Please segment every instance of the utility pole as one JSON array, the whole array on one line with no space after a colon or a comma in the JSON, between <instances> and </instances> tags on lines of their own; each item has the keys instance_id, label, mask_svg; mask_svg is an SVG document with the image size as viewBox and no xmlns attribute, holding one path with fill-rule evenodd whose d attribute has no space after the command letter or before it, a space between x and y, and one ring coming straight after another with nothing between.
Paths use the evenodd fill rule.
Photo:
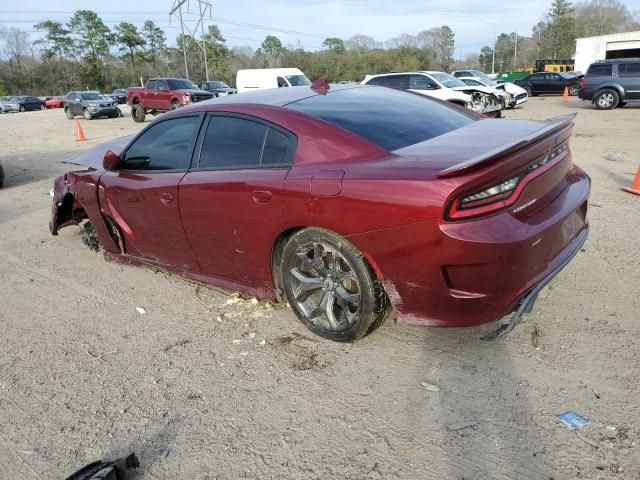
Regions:
<instances>
[{"instance_id":1,"label":"utility pole","mask_svg":"<svg viewBox=\"0 0 640 480\"><path fill-rule=\"evenodd\" d=\"M494 39L492 51L492 75L495 74L495 54L496 44L496 40L495 31L494 34Z\"/></svg>"},{"instance_id":2,"label":"utility pole","mask_svg":"<svg viewBox=\"0 0 640 480\"><path fill-rule=\"evenodd\" d=\"M189 75L185 37L185 28L191 37L195 39L197 30L200 27L202 37L200 41L196 43L203 53L205 70L205 75L207 82L209 79L208 63L205 36L204 23L204 18L208 8L210 20L212 17L212 5L206 0L193 0L198 2L199 9L198 22L193 30L190 29L183 17L182 12L182 6L187 2L187 13L189 10L189 0L174 0L171 11L169 12L170 16L176 15L180 22L183 41L182 44L186 78L189 79Z\"/></svg>"},{"instance_id":3,"label":"utility pole","mask_svg":"<svg viewBox=\"0 0 640 480\"><path fill-rule=\"evenodd\" d=\"M517 31L515 35L514 54L513 67L514 71L516 70L516 66L517 50L518 36Z\"/></svg>"}]
</instances>

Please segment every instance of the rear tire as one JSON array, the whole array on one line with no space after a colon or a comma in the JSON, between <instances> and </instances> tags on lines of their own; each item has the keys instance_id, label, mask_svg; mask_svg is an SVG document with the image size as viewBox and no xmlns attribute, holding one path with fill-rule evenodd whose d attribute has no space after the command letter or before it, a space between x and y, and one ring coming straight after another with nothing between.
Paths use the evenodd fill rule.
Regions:
<instances>
[{"instance_id":1,"label":"rear tire","mask_svg":"<svg viewBox=\"0 0 640 480\"><path fill-rule=\"evenodd\" d=\"M65 108L65 112L66 116L69 120L73 120L74 119L74 115L71 111L70 108Z\"/></svg>"},{"instance_id":2,"label":"rear tire","mask_svg":"<svg viewBox=\"0 0 640 480\"><path fill-rule=\"evenodd\" d=\"M46 108L45 104L41 104L40 106L40 110L45 110Z\"/></svg>"},{"instance_id":3,"label":"rear tire","mask_svg":"<svg viewBox=\"0 0 640 480\"><path fill-rule=\"evenodd\" d=\"M146 113L145 112L144 108L139 104L134 104L132 107L131 111L131 115L134 121L134 122L139 123L144 122Z\"/></svg>"},{"instance_id":4,"label":"rear tire","mask_svg":"<svg viewBox=\"0 0 640 480\"><path fill-rule=\"evenodd\" d=\"M577 96L579 93L582 87L576 84L572 84L574 85L570 85L569 90L569 95L572 96Z\"/></svg>"},{"instance_id":5,"label":"rear tire","mask_svg":"<svg viewBox=\"0 0 640 480\"><path fill-rule=\"evenodd\" d=\"M532 91L530 87L529 86L525 86L523 87L526 91L528 96L531 97L532 95Z\"/></svg>"},{"instance_id":6,"label":"rear tire","mask_svg":"<svg viewBox=\"0 0 640 480\"><path fill-rule=\"evenodd\" d=\"M357 249L345 239L327 230L316 228L308 228L293 235L283 249L280 275L286 296L291 307L303 324L314 333L324 338L335 341L354 341L371 332L383 322L389 311L389 302L382 285L372 268Z\"/></svg>"},{"instance_id":7,"label":"rear tire","mask_svg":"<svg viewBox=\"0 0 640 480\"><path fill-rule=\"evenodd\" d=\"M176 101L174 100L171 104L171 110L175 110L179 108L180 108L180 104Z\"/></svg>"},{"instance_id":8,"label":"rear tire","mask_svg":"<svg viewBox=\"0 0 640 480\"><path fill-rule=\"evenodd\" d=\"M24 105L20 105L19 108L19 112L25 112L26 110L26 109Z\"/></svg>"},{"instance_id":9,"label":"rear tire","mask_svg":"<svg viewBox=\"0 0 640 480\"><path fill-rule=\"evenodd\" d=\"M615 90L611 89L603 89L596 94L594 98L594 102L597 109L604 110L610 110L616 108L619 102L619 95Z\"/></svg>"}]
</instances>

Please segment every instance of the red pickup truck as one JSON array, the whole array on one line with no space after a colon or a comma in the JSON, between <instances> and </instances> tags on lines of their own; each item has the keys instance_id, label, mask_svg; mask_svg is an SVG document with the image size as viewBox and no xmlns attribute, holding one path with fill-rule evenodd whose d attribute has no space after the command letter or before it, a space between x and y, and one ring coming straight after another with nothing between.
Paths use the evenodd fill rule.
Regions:
<instances>
[{"instance_id":1,"label":"red pickup truck","mask_svg":"<svg viewBox=\"0 0 640 480\"><path fill-rule=\"evenodd\" d=\"M145 87L131 87L127 89L128 93L127 102L131 107L131 116L135 122L143 122L147 113L153 114L170 110L186 105L197 102L210 99L214 96L212 93L199 89L194 83L187 79L169 78L154 78L148 80Z\"/></svg>"}]
</instances>

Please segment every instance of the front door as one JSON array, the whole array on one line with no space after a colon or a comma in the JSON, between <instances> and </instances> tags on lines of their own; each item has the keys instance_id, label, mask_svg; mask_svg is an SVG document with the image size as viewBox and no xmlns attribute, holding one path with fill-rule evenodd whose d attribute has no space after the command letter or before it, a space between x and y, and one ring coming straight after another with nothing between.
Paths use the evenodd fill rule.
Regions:
<instances>
[{"instance_id":1,"label":"front door","mask_svg":"<svg viewBox=\"0 0 640 480\"><path fill-rule=\"evenodd\" d=\"M626 93L629 99L640 99L640 62L631 62L626 64L620 64L618 68L618 75L620 78L620 82L624 85Z\"/></svg>"},{"instance_id":2,"label":"front door","mask_svg":"<svg viewBox=\"0 0 640 480\"><path fill-rule=\"evenodd\" d=\"M102 212L118 226L123 237L125 253L184 270L198 271L197 263L188 243L181 221L178 193L178 184L185 175L190 163L196 136L202 117L198 114L189 116L156 121L141 133L123 153L122 165L118 171L105 173L100 177L99 200Z\"/></svg>"},{"instance_id":3,"label":"front door","mask_svg":"<svg viewBox=\"0 0 640 480\"><path fill-rule=\"evenodd\" d=\"M194 160L194 166L181 182L179 188L180 211L185 231L203 272L208 275L258 288L268 288L272 284L270 264L272 244L281 230L284 182L293 158L296 142L295 135L250 116L216 114L209 117L199 153Z\"/></svg>"},{"instance_id":4,"label":"front door","mask_svg":"<svg viewBox=\"0 0 640 480\"><path fill-rule=\"evenodd\" d=\"M167 109L171 103L172 92L168 90L170 89L166 80L157 80L157 86L158 90L157 91L156 102L157 100L156 108L163 110Z\"/></svg>"}]
</instances>

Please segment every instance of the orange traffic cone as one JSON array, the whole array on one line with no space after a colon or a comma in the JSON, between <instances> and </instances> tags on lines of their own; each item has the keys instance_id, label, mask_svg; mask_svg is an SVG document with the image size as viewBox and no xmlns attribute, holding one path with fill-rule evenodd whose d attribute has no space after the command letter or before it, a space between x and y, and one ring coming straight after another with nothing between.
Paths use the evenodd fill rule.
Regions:
<instances>
[{"instance_id":1,"label":"orange traffic cone","mask_svg":"<svg viewBox=\"0 0 640 480\"><path fill-rule=\"evenodd\" d=\"M78 119L76 119L75 131L76 141L84 141L87 139L86 138L82 129L80 123Z\"/></svg>"},{"instance_id":2,"label":"orange traffic cone","mask_svg":"<svg viewBox=\"0 0 640 480\"><path fill-rule=\"evenodd\" d=\"M633 183L628 187L620 187L625 191L639 195L640 195L640 168L638 168Z\"/></svg>"},{"instance_id":3,"label":"orange traffic cone","mask_svg":"<svg viewBox=\"0 0 640 480\"><path fill-rule=\"evenodd\" d=\"M569 100L569 92L568 87L565 86L562 98L563 103L564 102L568 102Z\"/></svg>"}]
</instances>

